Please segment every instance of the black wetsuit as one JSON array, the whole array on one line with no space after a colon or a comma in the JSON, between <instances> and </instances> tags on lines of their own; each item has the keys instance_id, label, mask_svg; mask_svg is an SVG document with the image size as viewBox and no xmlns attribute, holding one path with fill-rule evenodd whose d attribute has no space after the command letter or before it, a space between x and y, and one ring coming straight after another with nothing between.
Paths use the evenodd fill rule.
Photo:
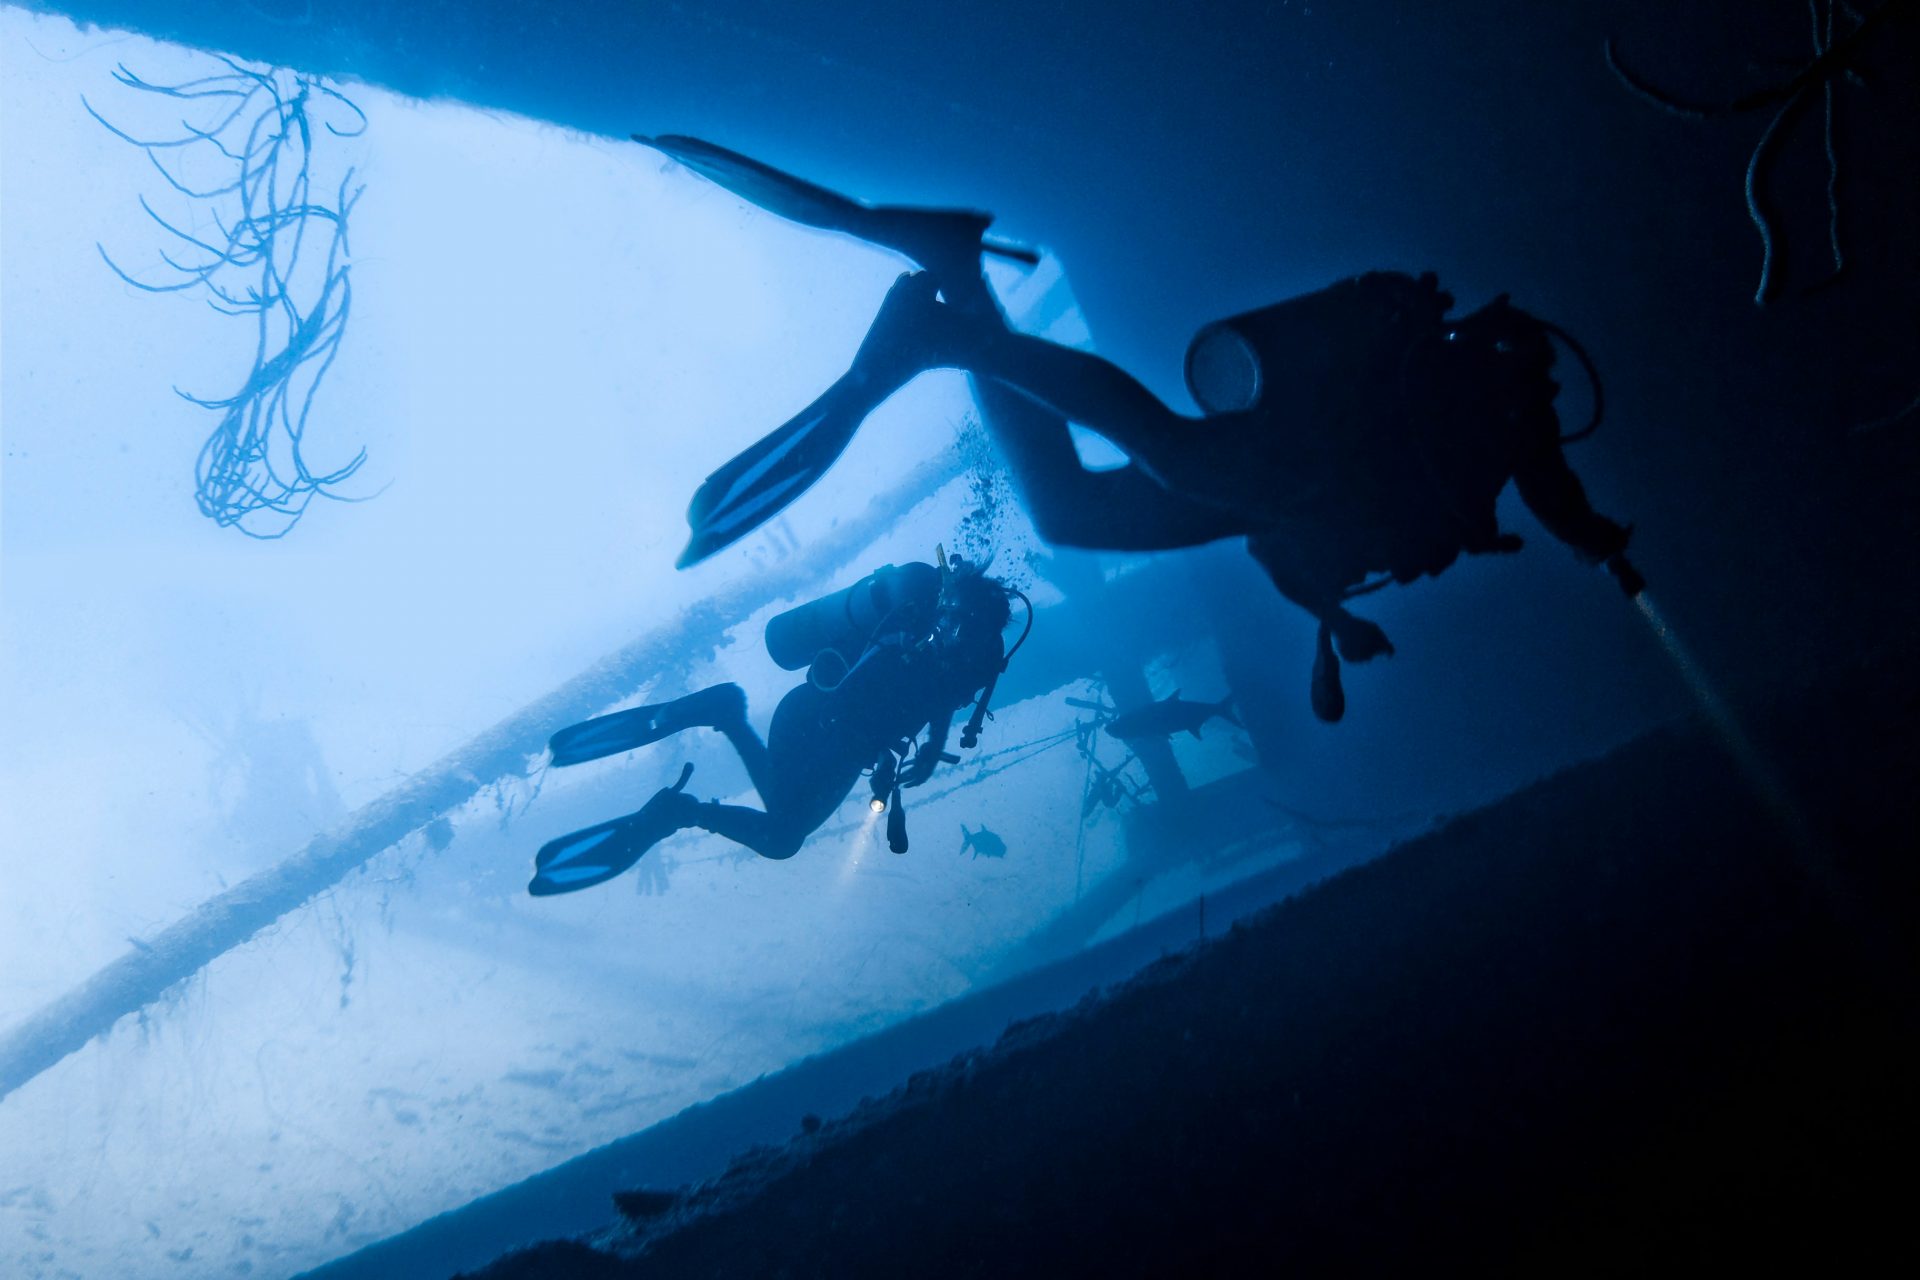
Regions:
<instances>
[{"instance_id":1,"label":"black wetsuit","mask_svg":"<svg viewBox=\"0 0 1920 1280\"><path fill-rule=\"evenodd\" d=\"M954 713L966 705L997 670L1003 656L998 631L964 627L952 634L937 633L932 620L915 618L899 630L876 638L845 680L829 692L807 681L786 694L776 709L764 744L744 719L714 726L727 736L744 763L766 809L707 802L693 808L687 823L729 838L771 859L789 858L843 802L862 774L887 751L901 749L932 727L903 777L903 786L926 781L945 746Z\"/></svg>"},{"instance_id":2,"label":"black wetsuit","mask_svg":"<svg viewBox=\"0 0 1920 1280\"><path fill-rule=\"evenodd\" d=\"M1167 550L1239 535L1282 593L1326 623L1354 659L1390 651L1378 629L1349 615L1341 603L1353 586L1380 572L1402 582L1444 570L1461 554L1517 550L1521 541L1496 527L1496 499L1510 480L1545 528L1593 564L1620 555L1629 531L1595 511L1562 452L1552 341L1540 321L1502 301L1454 321L1444 316L1452 301L1428 278L1374 272L1323 290L1329 315L1353 317L1352 334L1331 334L1290 368L1269 368L1268 389L1252 407L1193 419L1176 413L1125 372L1099 356L1005 329L981 292L940 289L952 302L920 307L902 340L927 364L960 367L974 374L995 440L1009 457L1038 530L1051 541L1096 549ZM1071 420L1105 434L1131 456L1126 468L1095 473L1080 465L1066 425ZM874 396L889 379L859 389Z\"/></svg>"},{"instance_id":3,"label":"black wetsuit","mask_svg":"<svg viewBox=\"0 0 1920 1280\"><path fill-rule=\"evenodd\" d=\"M896 282L850 369L800 414L711 475L694 497L684 566L701 560L768 518L824 473L870 411L922 370L954 367L973 376L990 431L1009 460L1038 532L1050 542L1093 549L1159 550L1241 536L1279 590L1322 622L1320 671L1332 662L1332 644L1356 662L1393 651L1381 629L1348 613L1343 602L1372 574L1402 581L1443 570L1463 552L1513 551L1520 540L1497 530L1493 507L1510 480L1546 528L1591 561L1607 561L1631 594L1639 581L1622 557L1628 530L1595 512L1561 453L1548 327L1502 300L1456 321L1434 277L1371 272L1269 310L1318 318L1254 360L1261 389L1241 408L1196 419L1176 413L1124 370L1097 355L1009 329L980 270L986 214L866 205L698 138L640 139L782 217L894 248L926 269ZM1073 421L1105 435L1131 457L1123 468L1095 473L1080 465L1067 427Z\"/></svg>"}]
</instances>

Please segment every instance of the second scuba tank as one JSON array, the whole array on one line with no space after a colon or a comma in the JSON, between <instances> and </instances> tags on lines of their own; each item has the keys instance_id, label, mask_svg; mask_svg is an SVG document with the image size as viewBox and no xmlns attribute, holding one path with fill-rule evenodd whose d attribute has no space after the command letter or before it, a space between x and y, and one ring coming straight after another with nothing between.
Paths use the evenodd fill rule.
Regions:
<instances>
[{"instance_id":1,"label":"second scuba tank","mask_svg":"<svg viewBox=\"0 0 1920 1280\"><path fill-rule=\"evenodd\" d=\"M1184 372L1190 395L1208 414L1245 411L1271 396L1287 406L1288 415L1303 420L1338 421L1356 400L1397 385L1411 344L1437 334L1453 302L1430 273L1416 279L1399 273L1376 272L1345 280L1313 293L1209 324L1197 333L1187 352Z\"/></svg>"},{"instance_id":2,"label":"second scuba tank","mask_svg":"<svg viewBox=\"0 0 1920 1280\"><path fill-rule=\"evenodd\" d=\"M842 671L856 662L878 628L891 618L921 608L930 616L937 604L941 585L940 571L932 565L915 562L900 566L886 565L849 587L778 614L766 624L765 639L770 658L784 670L797 670L811 666L826 651L836 654Z\"/></svg>"}]
</instances>

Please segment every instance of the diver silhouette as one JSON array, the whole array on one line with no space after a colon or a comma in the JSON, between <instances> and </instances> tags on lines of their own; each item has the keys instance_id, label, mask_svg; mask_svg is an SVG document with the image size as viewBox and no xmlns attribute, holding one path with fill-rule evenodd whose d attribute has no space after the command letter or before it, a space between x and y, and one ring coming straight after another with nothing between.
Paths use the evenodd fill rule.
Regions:
<instances>
[{"instance_id":1,"label":"diver silhouette","mask_svg":"<svg viewBox=\"0 0 1920 1280\"><path fill-rule=\"evenodd\" d=\"M1500 299L1457 320L1435 276L1376 272L1203 328L1187 352L1186 379L1205 417L1184 417L1107 359L1010 329L984 278L983 252L1034 261L1035 255L986 240L987 213L864 204L697 138L634 136L752 203L804 225L851 235L897 251L924 268L896 280L848 371L802 412L710 475L690 503L691 539L679 565L696 563L757 528L825 473L872 409L924 370L953 367L1014 394L1029 412L984 415L1042 537L1057 544L1108 550L1168 550L1240 535L1279 592L1319 620L1311 693L1315 714L1332 722L1345 712L1338 661L1362 662L1394 651L1382 629L1346 609L1353 595L1445 570L1461 554L1518 551L1521 539L1498 528L1494 503L1510 479L1543 526L1591 564L1604 564L1631 596L1644 585L1624 554L1630 530L1594 511L1561 446L1592 431L1602 408L1596 375L1594 421L1563 438L1555 407L1554 336L1568 343L1591 376L1593 365L1565 333ZM1127 466L1095 473L1081 466L1067 426L1070 420L1105 436L1130 456Z\"/></svg>"},{"instance_id":2,"label":"diver silhouette","mask_svg":"<svg viewBox=\"0 0 1920 1280\"><path fill-rule=\"evenodd\" d=\"M765 635L770 656L785 669L809 668L808 678L780 701L764 742L748 723L745 692L736 684L715 685L670 702L610 714L563 729L550 742L554 765L570 765L632 749L698 726L715 729L729 739L765 808L697 801L685 792L692 764L636 812L553 840L539 850L529 892L540 897L583 889L620 875L663 838L690 826L713 832L771 859L788 859L841 804L864 772L871 772L875 809L889 809L889 846L903 853L907 844L899 789L923 785L941 763L959 759L946 750L956 711L973 702L973 715L962 731L962 746L974 746L998 677L1012 655L1001 643L1014 591L976 565L941 553L939 567L919 562L883 567L853 586L783 613L770 621Z\"/></svg>"}]
</instances>

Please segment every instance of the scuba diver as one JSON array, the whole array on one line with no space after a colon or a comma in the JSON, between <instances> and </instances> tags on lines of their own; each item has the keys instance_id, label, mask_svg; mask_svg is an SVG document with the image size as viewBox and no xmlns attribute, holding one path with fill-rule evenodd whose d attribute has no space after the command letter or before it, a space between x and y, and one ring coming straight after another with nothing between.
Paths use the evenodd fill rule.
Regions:
<instances>
[{"instance_id":1,"label":"scuba diver","mask_svg":"<svg viewBox=\"0 0 1920 1280\"><path fill-rule=\"evenodd\" d=\"M561 730L549 742L554 765L567 766L633 749L694 727L714 728L726 737L741 759L765 809L699 801L685 792L692 765L635 813L562 836L539 849L529 893L541 897L588 888L619 875L665 837L689 827L711 831L771 859L787 859L838 808L863 773L870 775L875 812L888 810L889 845L897 853L907 849L900 789L922 786L940 764L958 761L946 748L956 711L974 703L960 745L975 746L998 678L1032 626L1032 604L1020 640L1004 653L1001 636L1011 617L1010 598L1024 595L960 557L949 560L941 549L937 564L887 565L848 588L780 614L768 623L765 639L770 656L786 670L808 669L808 679L781 699L764 742L748 723L745 693L737 684L719 684L676 700L605 715Z\"/></svg>"},{"instance_id":2,"label":"scuba diver","mask_svg":"<svg viewBox=\"0 0 1920 1280\"><path fill-rule=\"evenodd\" d=\"M691 540L679 563L686 568L741 538L793 501L828 469L870 411L922 371L964 369L982 392L1010 391L1017 411L982 415L1013 471L1038 531L1050 542L1095 550L1168 550L1240 535L1277 589L1320 622L1310 687L1315 714L1334 722L1345 712L1338 665L1393 653L1383 629L1346 609L1353 596L1443 571L1462 554L1516 552L1522 541L1497 527L1495 501L1510 480L1543 526L1590 564L1604 565L1630 596L1645 585L1624 554L1631 530L1595 512L1561 447L1592 432L1603 408L1599 379L1586 355L1566 333L1499 298L1471 315L1449 319L1453 301L1433 277L1374 272L1203 328L1187 351L1186 380L1205 417L1183 417L1109 360L1010 329L982 274L983 253L1034 263L1037 255L984 238L991 216L980 212L866 205L700 139L634 137L760 207L807 226L851 235L899 252L922 268L898 278L847 372L801 413L710 475L690 503ZM1594 416L1583 429L1563 437L1555 407L1554 337L1566 342L1594 382ZM1127 466L1093 473L1079 463L1068 421L1107 437L1130 457Z\"/></svg>"}]
</instances>

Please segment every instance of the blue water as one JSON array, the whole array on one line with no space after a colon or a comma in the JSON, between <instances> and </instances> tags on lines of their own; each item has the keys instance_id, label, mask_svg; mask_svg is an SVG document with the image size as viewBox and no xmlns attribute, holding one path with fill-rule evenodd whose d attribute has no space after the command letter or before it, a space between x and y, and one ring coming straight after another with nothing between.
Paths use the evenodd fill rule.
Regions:
<instances>
[{"instance_id":1,"label":"blue water","mask_svg":"<svg viewBox=\"0 0 1920 1280\"><path fill-rule=\"evenodd\" d=\"M1376 844L1618 740L1685 701L1641 621L1555 548L1369 599L1367 612L1405 640L1401 656L1348 677L1355 708L1337 733L1312 722L1304 694L1312 631L1232 545L1176 559L1064 556L1040 545L980 433L968 382L953 372L922 377L884 406L821 485L760 533L690 572L674 572L688 497L713 467L803 406L843 369L902 261L876 249L781 223L641 147L507 114L346 84L367 128L314 143L315 189L353 173L352 312L309 416L302 449L317 468L367 461L280 539L253 541L196 510L193 459L221 415L175 395L226 396L249 375L254 333L192 292L151 294L115 278L99 250L140 281L167 282L167 236L138 200L199 237L218 232L209 205L183 198L80 103L131 131L177 129L174 107L112 80L116 64L159 84L222 71L206 54L0 7L0 433L0 1037L234 885L273 868L421 776L459 775L474 740L638 637L678 636L676 657L593 710L659 700L723 680L742 684L759 727L795 678L766 660L760 629L777 609L940 547L984 553L1046 611L1070 581L1155 583L1145 619L1173 636L1129 659L1152 695L1266 697L1284 731L1263 747L1220 720L1169 747L1182 778L1237 805L1192 846L1128 831L1133 800L1081 819L1091 769L1072 738L1094 665L1042 631L976 755L912 800L912 851L893 855L861 787L794 859L772 864L695 830L670 838L627 876L586 894L536 901L523 892L533 851L548 838L633 809L692 761L702 796L745 799L746 777L717 735L699 734L563 772L544 768L537 738L366 863L0 1099L0 1272L28 1277L285 1275L330 1260L823 1050L846 1044L1048 958L1032 941L1075 919L1060 950L1104 939L1316 849ZM1151 297L1156 271L1234 257L1204 237L1139 255L1134 322L1106 329L1080 307L1070 254L992 277L1012 321L1063 342L1129 354L1190 318ZM1366 262L1334 249L1278 255L1265 278L1208 268L1219 315L1423 249L1387 242ZM950 472L845 546L872 499L943 456ZM965 856L961 831L986 826L1006 841L1005 857ZM1374 201L1352 225L1390 241L1403 218ZM691 610L715 597L753 602L717 626ZM1173 347L1142 375L1170 395ZM1207 193L1163 189L1150 199L1203 205ZM1547 543L1510 501L1502 519Z\"/></svg>"},{"instance_id":2,"label":"blue water","mask_svg":"<svg viewBox=\"0 0 1920 1280\"><path fill-rule=\"evenodd\" d=\"M692 573L673 573L686 496L714 463L786 415L842 367L899 264L881 252L784 226L637 148L356 87L369 127L314 163L354 167L367 192L353 214L354 309L303 443L322 464L366 447L369 461L340 491L364 504L317 502L284 540L255 542L203 519L192 503L193 452L217 416L172 394L224 392L247 370L252 330L194 297L142 294L105 270L96 242L137 278L162 279L161 234L135 200L167 197L144 158L78 110L78 95L156 129L152 105L106 78L117 62L156 82L205 73L206 57L5 10L6 271L4 896L0 898L0 1026L15 1023L223 889L275 863L626 641L677 621L686 605L743 581L767 582L767 605L628 701L729 679L746 685L760 726L791 680L758 651L759 624L792 599L776 577L895 475L948 446L972 410L959 376L929 377L895 399L809 501L755 540ZM436 837L412 836L1 1102L0 1259L18 1276L287 1273L348 1251L787 1064L965 992L1015 944L1123 862L1117 818L1077 824L1085 763L1059 735L1076 716L1054 696L1000 708L982 751L1041 745L1021 767L913 808L913 854L890 854L860 795L791 863L770 865L700 832L680 835L604 890L549 902L523 895L530 853L545 838L630 809L693 759L706 795L741 794L746 779L711 734L552 776L533 758L449 813ZM950 543L990 477L960 474L843 563L809 566L831 584ZM1157 911L1290 852L1278 843L1227 868L1141 883L1126 915ZM1247 766L1225 732L1178 748L1196 780ZM1032 536L1016 511L995 518L1003 563L1033 585ZM1006 859L962 858L960 827L988 822L1008 838ZM1069 339L1078 313L1052 267L1033 294ZM1166 681L1219 679L1199 650L1156 663ZM25 198L29 176L60 183L59 202Z\"/></svg>"}]
</instances>

